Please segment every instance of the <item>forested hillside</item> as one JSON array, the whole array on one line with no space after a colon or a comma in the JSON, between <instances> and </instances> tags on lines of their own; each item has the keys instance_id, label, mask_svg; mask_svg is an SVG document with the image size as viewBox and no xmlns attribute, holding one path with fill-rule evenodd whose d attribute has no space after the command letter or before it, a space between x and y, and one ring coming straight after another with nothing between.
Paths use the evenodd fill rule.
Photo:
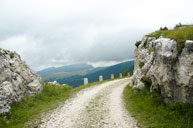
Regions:
<instances>
[{"instance_id":1,"label":"forested hillside","mask_svg":"<svg viewBox=\"0 0 193 128\"><path fill-rule=\"evenodd\" d=\"M76 87L83 84L83 78L88 78L89 82L90 83L98 81L99 77L99 75L103 75L103 79L106 80L106 79L110 79L110 75L113 74L115 75L115 78L119 76L119 73L123 73L126 68L127 68L132 75L134 66L134 61L128 61L122 63L107 67L100 67L94 68L90 65L86 64L82 64L67 66L65 66L57 68L51 68L43 70L37 73L43 78L43 79L45 82L52 81L56 81L60 83L61 84L66 84ZM70 70L72 67L72 69L76 68L76 72L75 70ZM45 74L49 73L51 74L47 75Z\"/></svg>"}]
</instances>

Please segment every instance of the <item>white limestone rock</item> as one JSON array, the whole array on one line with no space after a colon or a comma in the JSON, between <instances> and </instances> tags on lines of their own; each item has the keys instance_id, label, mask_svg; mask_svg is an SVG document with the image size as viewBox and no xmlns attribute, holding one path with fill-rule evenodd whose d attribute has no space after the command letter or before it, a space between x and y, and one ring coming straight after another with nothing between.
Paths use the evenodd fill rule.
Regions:
<instances>
[{"instance_id":1,"label":"white limestone rock","mask_svg":"<svg viewBox=\"0 0 193 128\"><path fill-rule=\"evenodd\" d=\"M146 83L150 85L150 89L151 91L155 90L159 91L164 98L165 103L170 103L174 101L193 104L193 41L188 40L185 42L185 46L182 51L183 52L179 54L177 50L177 42L173 40L166 38L161 37L157 39L145 36L144 38L143 36L142 42L139 46L139 47L135 49L135 65L133 78L132 82L132 86L136 88L142 89L144 87L144 83Z\"/></svg>"},{"instance_id":2,"label":"white limestone rock","mask_svg":"<svg viewBox=\"0 0 193 128\"><path fill-rule=\"evenodd\" d=\"M0 114L5 112L9 112L11 108L11 106L10 105L15 102L19 102L24 95L34 95L38 93L42 90L41 82L41 78L36 75L26 64L25 62L21 60L20 56L15 52L13 52L6 50L0 49Z\"/></svg>"},{"instance_id":3,"label":"white limestone rock","mask_svg":"<svg viewBox=\"0 0 193 128\"><path fill-rule=\"evenodd\" d=\"M47 83L54 86L57 85L61 85L56 81L52 81L54 82L49 82Z\"/></svg>"}]
</instances>

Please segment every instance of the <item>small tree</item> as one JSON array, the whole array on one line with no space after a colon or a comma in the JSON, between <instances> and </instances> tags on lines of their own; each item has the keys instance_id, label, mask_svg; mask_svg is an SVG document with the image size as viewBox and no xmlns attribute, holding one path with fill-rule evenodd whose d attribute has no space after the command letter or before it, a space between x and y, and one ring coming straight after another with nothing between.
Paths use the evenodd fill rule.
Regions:
<instances>
[{"instance_id":1,"label":"small tree","mask_svg":"<svg viewBox=\"0 0 193 128\"><path fill-rule=\"evenodd\" d=\"M138 48L138 47L141 43L141 41L137 41L135 44L136 47Z\"/></svg>"},{"instance_id":2,"label":"small tree","mask_svg":"<svg viewBox=\"0 0 193 128\"><path fill-rule=\"evenodd\" d=\"M165 26L164 28L160 27L159 31L160 29L160 31L167 30L169 29Z\"/></svg>"},{"instance_id":3,"label":"small tree","mask_svg":"<svg viewBox=\"0 0 193 128\"><path fill-rule=\"evenodd\" d=\"M166 26L162 29L164 30L168 30L168 28Z\"/></svg>"},{"instance_id":4,"label":"small tree","mask_svg":"<svg viewBox=\"0 0 193 128\"><path fill-rule=\"evenodd\" d=\"M176 29L177 29L183 26L180 22L179 24L175 24L177 25L173 28Z\"/></svg>"},{"instance_id":5,"label":"small tree","mask_svg":"<svg viewBox=\"0 0 193 128\"><path fill-rule=\"evenodd\" d=\"M160 29L160 31L164 29L161 27L160 27L159 31Z\"/></svg>"}]
</instances>

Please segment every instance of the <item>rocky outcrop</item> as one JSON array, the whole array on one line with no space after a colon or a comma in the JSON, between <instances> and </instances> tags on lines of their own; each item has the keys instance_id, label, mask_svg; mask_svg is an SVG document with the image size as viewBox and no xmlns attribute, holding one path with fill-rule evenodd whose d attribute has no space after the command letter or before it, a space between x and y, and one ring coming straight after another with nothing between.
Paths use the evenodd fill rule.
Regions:
<instances>
[{"instance_id":1,"label":"rocky outcrop","mask_svg":"<svg viewBox=\"0 0 193 128\"><path fill-rule=\"evenodd\" d=\"M56 81L52 81L54 82L46 82L50 85L55 86L66 86L66 84L60 84Z\"/></svg>"},{"instance_id":2,"label":"rocky outcrop","mask_svg":"<svg viewBox=\"0 0 193 128\"><path fill-rule=\"evenodd\" d=\"M187 40L183 49L180 54L177 50L177 42L173 40L166 38L161 37L157 39L152 37L145 36L142 40L140 45L135 50L135 65L133 78L132 82L132 86L140 89L144 87L144 85L149 85L151 91L155 90L159 92L163 96L165 103L172 103L173 101L193 104L193 41Z\"/></svg>"},{"instance_id":3,"label":"rocky outcrop","mask_svg":"<svg viewBox=\"0 0 193 128\"><path fill-rule=\"evenodd\" d=\"M19 102L23 96L28 95L32 96L33 95L41 91L42 89L41 82L41 78L36 75L26 64L25 62L21 60L20 56L15 52L13 52L6 50L0 49L0 114L5 112L9 112L9 111L11 107L10 106L12 103Z\"/></svg>"}]
</instances>

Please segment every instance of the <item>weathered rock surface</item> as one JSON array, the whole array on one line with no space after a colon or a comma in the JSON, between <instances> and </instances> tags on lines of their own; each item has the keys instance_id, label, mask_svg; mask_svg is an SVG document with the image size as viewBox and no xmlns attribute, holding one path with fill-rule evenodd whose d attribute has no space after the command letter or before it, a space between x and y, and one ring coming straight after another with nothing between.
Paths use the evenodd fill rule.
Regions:
<instances>
[{"instance_id":1,"label":"weathered rock surface","mask_svg":"<svg viewBox=\"0 0 193 128\"><path fill-rule=\"evenodd\" d=\"M52 81L54 82L48 82L49 85L56 86L66 86L66 84L60 84L56 81Z\"/></svg>"},{"instance_id":2,"label":"weathered rock surface","mask_svg":"<svg viewBox=\"0 0 193 128\"><path fill-rule=\"evenodd\" d=\"M19 102L23 96L28 95L34 95L42 90L41 82L41 78L36 75L26 64L25 62L21 60L20 56L15 52L13 52L6 50L0 49L0 114L5 112L9 112L9 111L11 107L10 106L12 103Z\"/></svg>"},{"instance_id":3,"label":"weathered rock surface","mask_svg":"<svg viewBox=\"0 0 193 128\"><path fill-rule=\"evenodd\" d=\"M49 82L47 83L54 86L57 85L61 85L56 81L52 81L54 82Z\"/></svg>"},{"instance_id":4,"label":"weathered rock surface","mask_svg":"<svg viewBox=\"0 0 193 128\"><path fill-rule=\"evenodd\" d=\"M135 50L135 65L133 78L132 82L132 86L140 89L144 87L144 83L147 83L147 85L150 85L150 90L156 90L161 93L161 94L164 98L165 103L172 103L173 101L193 104L193 41L188 40L185 42L185 46L180 54L177 50L177 42L173 40L161 37L157 39L156 39L152 37L146 37L146 36L142 39L142 43Z\"/></svg>"}]
</instances>

